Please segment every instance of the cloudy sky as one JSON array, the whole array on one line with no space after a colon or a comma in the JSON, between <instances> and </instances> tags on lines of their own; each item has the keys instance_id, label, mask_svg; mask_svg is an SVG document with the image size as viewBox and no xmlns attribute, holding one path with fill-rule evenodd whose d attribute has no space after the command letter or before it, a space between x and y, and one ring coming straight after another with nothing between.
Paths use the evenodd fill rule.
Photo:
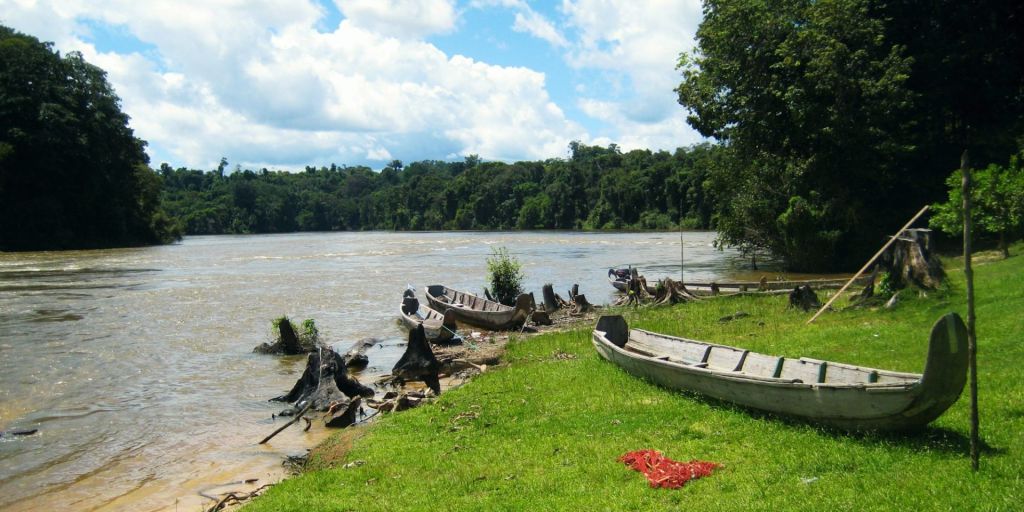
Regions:
<instances>
[{"instance_id":1,"label":"cloudy sky","mask_svg":"<svg viewBox=\"0 0 1024 512\"><path fill-rule=\"evenodd\" d=\"M681 77L674 68L679 53L691 49L701 14L699 0L180 0L0 0L0 23L53 43L60 51L81 51L88 61L106 69L138 136L148 141L152 163L210 169L224 156L234 166L286 169L334 163L380 168L391 160L458 159L474 153L487 160L516 161L568 156L568 142L670 150L702 140L686 123L673 91Z\"/></svg>"}]
</instances>

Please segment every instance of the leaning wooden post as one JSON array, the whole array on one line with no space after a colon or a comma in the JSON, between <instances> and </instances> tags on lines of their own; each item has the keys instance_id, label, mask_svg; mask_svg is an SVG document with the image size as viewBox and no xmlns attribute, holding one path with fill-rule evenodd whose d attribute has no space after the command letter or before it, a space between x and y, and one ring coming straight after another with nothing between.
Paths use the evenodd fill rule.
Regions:
<instances>
[{"instance_id":1,"label":"leaning wooden post","mask_svg":"<svg viewBox=\"0 0 1024 512\"><path fill-rule=\"evenodd\" d=\"M927 204L893 236L889 240L846 284L837 291L835 295L820 308L805 324L810 324L836 300L855 280L873 264L878 257L882 255L889 246L896 241L900 234L907 229L930 208Z\"/></svg>"},{"instance_id":2,"label":"leaning wooden post","mask_svg":"<svg viewBox=\"0 0 1024 512\"><path fill-rule=\"evenodd\" d=\"M967 292L967 323L970 400L970 453L972 470L977 471L979 467L979 421L977 387L977 343L975 329L975 318L972 261L971 232L972 228L971 211L971 174L969 166L968 153L965 149L961 159L963 210L963 246L965 277Z\"/></svg>"}]
</instances>

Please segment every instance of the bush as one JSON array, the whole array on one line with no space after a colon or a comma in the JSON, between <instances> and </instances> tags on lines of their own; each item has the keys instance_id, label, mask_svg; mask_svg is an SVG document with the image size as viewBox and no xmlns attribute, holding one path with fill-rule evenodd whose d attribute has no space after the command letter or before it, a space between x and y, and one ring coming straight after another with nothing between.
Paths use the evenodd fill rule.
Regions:
<instances>
[{"instance_id":1,"label":"bush","mask_svg":"<svg viewBox=\"0 0 1024 512\"><path fill-rule=\"evenodd\" d=\"M495 299L506 305L513 305L517 296L522 293L522 283L524 276L521 270L521 265L517 259L509 254L506 247L492 248L492 256L487 259L487 264L491 291Z\"/></svg>"}]
</instances>

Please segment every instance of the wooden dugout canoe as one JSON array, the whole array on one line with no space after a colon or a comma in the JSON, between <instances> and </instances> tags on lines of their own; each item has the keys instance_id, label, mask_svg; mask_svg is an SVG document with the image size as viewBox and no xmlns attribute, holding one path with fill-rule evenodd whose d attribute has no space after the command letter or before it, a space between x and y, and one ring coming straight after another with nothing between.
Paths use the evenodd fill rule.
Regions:
<instances>
[{"instance_id":1,"label":"wooden dugout canoe","mask_svg":"<svg viewBox=\"0 0 1024 512\"><path fill-rule=\"evenodd\" d=\"M507 306L469 293L452 289L442 285L431 285L426 288L426 296L431 307L460 322L490 330L504 330L517 328L523 325L535 307L533 299L527 294L522 294L517 298L515 307Z\"/></svg>"},{"instance_id":2,"label":"wooden dugout canoe","mask_svg":"<svg viewBox=\"0 0 1024 512\"><path fill-rule=\"evenodd\" d=\"M799 418L847 430L908 430L922 427L938 417L958 400L966 380L967 358L967 329L957 314L951 313L939 318L931 332L924 374L897 372L805 358L787 358L757 353L739 348L659 334L630 328L621 316L602 316L593 332L593 344L601 356L635 375L672 389L687 390L747 407Z\"/></svg>"},{"instance_id":3,"label":"wooden dugout canoe","mask_svg":"<svg viewBox=\"0 0 1024 512\"><path fill-rule=\"evenodd\" d=\"M455 334L456 324L454 319L427 306L420 303L411 290L406 290L403 296L403 300L399 309L399 317L404 327L411 331L422 323L427 341L433 343L449 343Z\"/></svg>"}]
</instances>

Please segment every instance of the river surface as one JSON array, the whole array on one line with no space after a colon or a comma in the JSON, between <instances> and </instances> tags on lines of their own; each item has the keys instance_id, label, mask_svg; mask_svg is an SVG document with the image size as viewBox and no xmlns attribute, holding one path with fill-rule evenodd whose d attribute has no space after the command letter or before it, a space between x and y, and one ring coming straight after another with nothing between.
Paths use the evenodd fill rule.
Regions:
<instances>
[{"instance_id":1,"label":"river surface","mask_svg":"<svg viewBox=\"0 0 1024 512\"><path fill-rule=\"evenodd\" d=\"M288 391L304 367L304 357L285 358L252 354L253 346L272 340L271 320L284 314L295 320L314 318L323 339L344 350L357 339L374 336L383 342L369 353L371 365L360 378L365 382L389 370L401 355L403 336L395 321L402 292L411 284L424 302L422 287L436 282L481 294L486 278L486 259L494 247L504 246L523 263L526 288L540 298L540 287L549 281L562 296L575 282L593 303L610 303L614 292L605 279L609 266L633 265L652 281L665 276L680 277L680 233L474 232L399 233L371 232L241 236L190 237L175 245L115 250L0 254L0 430L39 429L33 436L0 438L0 510L194 510L213 504L199 493L215 494L243 479L260 479L256 485L280 480L284 456L300 454L329 433L316 426L307 433L294 425L262 447L256 443L283 423L270 417L285 407L267 400ZM712 248L714 233L690 232L683 234L686 280L724 280L744 275L737 254Z\"/></svg>"}]
</instances>

